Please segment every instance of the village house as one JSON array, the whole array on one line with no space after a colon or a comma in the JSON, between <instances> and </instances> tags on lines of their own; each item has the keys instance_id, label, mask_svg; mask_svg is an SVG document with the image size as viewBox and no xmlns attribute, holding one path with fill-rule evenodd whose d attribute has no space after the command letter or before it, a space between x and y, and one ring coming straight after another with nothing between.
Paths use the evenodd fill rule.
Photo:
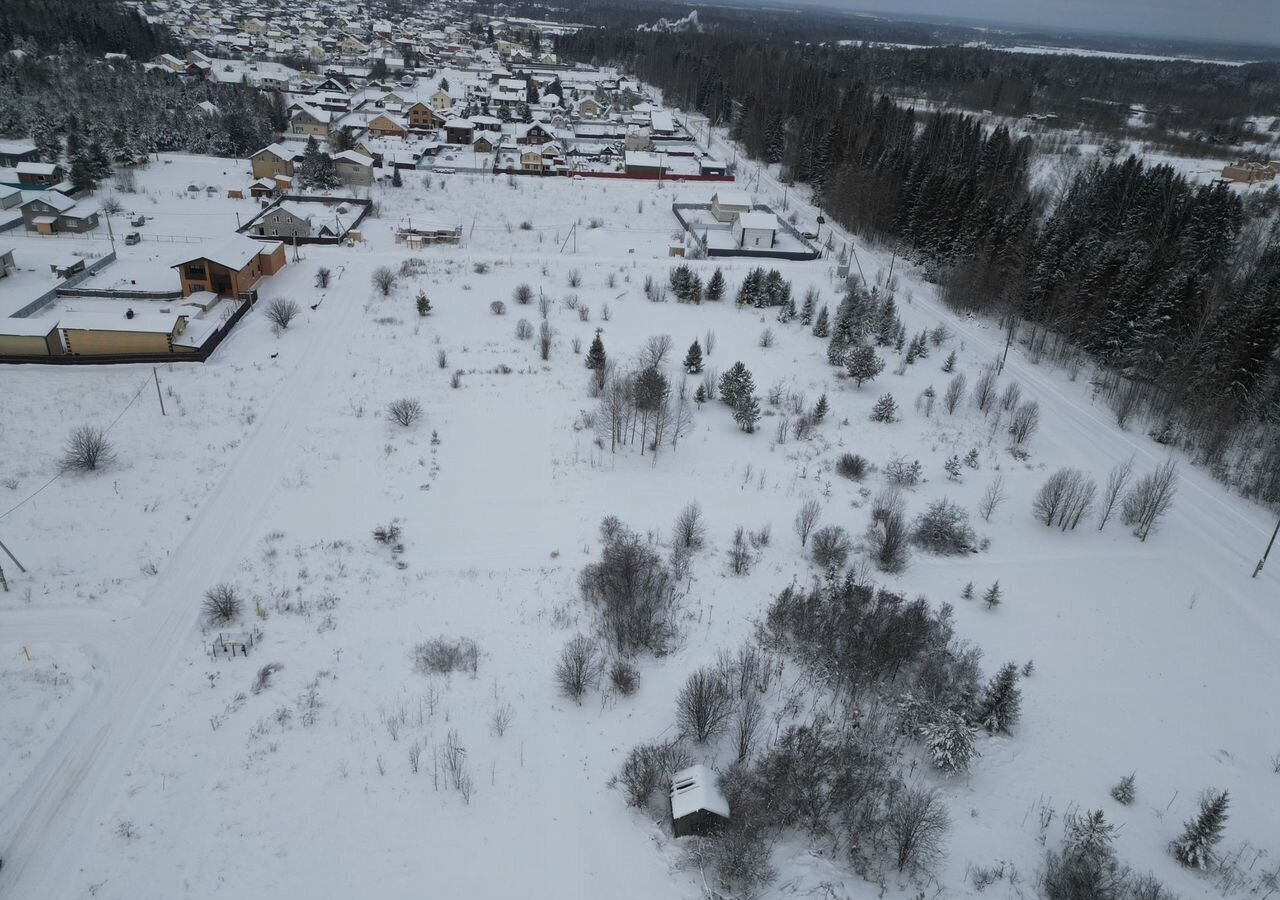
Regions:
<instances>
[{"instance_id":1,"label":"village house","mask_svg":"<svg viewBox=\"0 0 1280 900\"><path fill-rule=\"evenodd\" d=\"M0 277L5 277L11 272L17 269L14 257L14 251L11 247L7 249L0 249Z\"/></svg>"},{"instance_id":2,"label":"village house","mask_svg":"<svg viewBox=\"0 0 1280 900\"><path fill-rule=\"evenodd\" d=\"M51 186L61 183L67 175L61 165L54 163L30 162L22 162L15 166L19 183L26 185L41 186Z\"/></svg>"},{"instance_id":3,"label":"village house","mask_svg":"<svg viewBox=\"0 0 1280 900\"><path fill-rule=\"evenodd\" d=\"M535 122L528 124L520 124L515 127L516 143L524 145L536 145L540 146L555 139L555 135L548 129L539 123Z\"/></svg>"},{"instance_id":4,"label":"village house","mask_svg":"<svg viewBox=\"0 0 1280 900\"><path fill-rule=\"evenodd\" d=\"M77 206L75 200L58 191L46 191L20 205L25 230L50 235L61 232L81 233L93 230L99 223L98 211Z\"/></svg>"},{"instance_id":5,"label":"village house","mask_svg":"<svg viewBox=\"0 0 1280 900\"><path fill-rule=\"evenodd\" d=\"M446 142L452 144L469 145L473 143L475 127L469 119L456 119L446 122L444 131Z\"/></svg>"},{"instance_id":6,"label":"village house","mask_svg":"<svg viewBox=\"0 0 1280 900\"><path fill-rule=\"evenodd\" d=\"M15 167L21 163L36 162L38 158L37 149L33 142L19 140L0 140L0 167Z\"/></svg>"},{"instance_id":7,"label":"village house","mask_svg":"<svg viewBox=\"0 0 1280 900\"><path fill-rule=\"evenodd\" d=\"M371 157L353 150L348 150L337 154L333 158L338 175L345 185L365 186L371 185L374 180L374 161Z\"/></svg>"},{"instance_id":8,"label":"village house","mask_svg":"<svg viewBox=\"0 0 1280 900\"><path fill-rule=\"evenodd\" d=\"M387 137L403 138L407 136L408 129L404 121L387 113L381 113L370 120L367 126L369 136L374 138Z\"/></svg>"},{"instance_id":9,"label":"village house","mask_svg":"<svg viewBox=\"0 0 1280 900\"><path fill-rule=\"evenodd\" d=\"M286 265L285 245L277 241L259 241L246 236L237 234L218 247L201 255L186 259L171 267L178 270L184 296L205 292L240 298L254 288L263 277L273 275Z\"/></svg>"},{"instance_id":10,"label":"village house","mask_svg":"<svg viewBox=\"0 0 1280 900\"><path fill-rule=\"evenodd\" d=\"M733 234L736 247L747 249L771 249L774 244L777 221L775 214L764 212L749 212L739 214L733 221Z\"/></svg>"},{"instance_id":11,"label":"village house","mask_svg":"<svg viewBox=\"0 0 1280 900\"><path fill-rule=\"evenodd\" d=\"M454 104L453 97L447 92L440 88L428 97L428 103L433 110L440 111L451 108Z\"/></svg>"},{"instance_id":12,"label":"village house","mask_svg":"<svg viewBox=\"0 0 1280 900\"><path fill-rule=\"evenodd\" d=\"M1238 161L1236 163L1228 165L1222 170L1222 177L1228 181L1251 184L1273 180L1280 171L1280 162Z\"/></svg>"},{"instance_id":13,"label":"village house","mask_svg":"<svg viewBox=\"0 0 1280 900\"><path fill-rule=\"evenodd\" d=\"M290 121L290 130L292 134L324 139L328 136L333 117L331 111L308 105L300 104L298 109L293 112Z\"/></svg>"},{"instance_id":14,"label":"village house","mask_svg":"<svg viewBox=\"0 0 1280 900\"><path fill-rule=\"evenodd\" d=\"M0 357L39 357L64 355L64 351L56 320L36 318L12 318L0 318Z\"/></svg>"},{"instance_id":15,"label":"village house","mask_svg":"<svg viewBox=\"0 0 1280 900\"><path fill-rule=\"evenodd\" d=\"M254 233L259 236L285 239L286 241L293 238L309 238L312 234L311 213L299 205L285 201L269 209L254 225Z\"/></svg>"},{"instance_id":16,"label":"village house","mask_svg":"<svg viewBox=\"0 0 1280 900\"><path fill-rule=\"evenodd\" d=\"M18 206L22 201L22 193L21 189L16 187L0 184L0 210L11 209Z\"/></svg>"},{"instance_id":17,"label":"village house","mask_svg":"<svg viewBox=\"0 0 1280 900\"><path fill-rule=\"evenodd\" d=\"M299 151L291 149L279 143L274 143L250 155L251 169L255 179L273 178L278 175L283 175L291 177L295 174L295 163L301 160L303 154Z\"/></svg>"},{"instance_id":18,"label":"village house","mask_svg":"<svg viewBox=\"0 0 1280 900\"><path fill-rule=\"evenodd\" d=\"M106 313L89 314L79 313L72 318L59 321L58 326L62 345L68 355L78 356L171 353L175 352L174 342L186 329L188 317L184 315L171 316L152 313L134 313L130 312L117 315Z\"/></svg>"},{"instance_id":19,"label":"village house","mask_svg":"<svg viewBox=\"0 0 1280 900\"><path fill-rule=\"evenodd\" d=\"M751 212L754 204L750 194L740 190L731 190L727 191L719 191L712 196L711 213L716 220L723 223L732 223L738 215Z\"/></svg>"}]
</instances>

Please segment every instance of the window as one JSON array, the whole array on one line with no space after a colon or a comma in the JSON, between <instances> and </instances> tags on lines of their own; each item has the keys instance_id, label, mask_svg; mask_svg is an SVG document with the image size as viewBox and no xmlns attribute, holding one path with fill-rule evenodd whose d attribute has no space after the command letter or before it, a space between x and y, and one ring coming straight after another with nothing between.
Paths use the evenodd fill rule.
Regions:
<instances>
[{"instance_id":1,"label":"window","mask_svg":"<svg viewBox=\"0 0 1280 900\"><path fill-rule=\"evenodd\" d=\"M203 261L199 263L189 263L186 268L186 274L189 279L202 279L206 278L206 270Z\"/></svg>"}]
</instances>

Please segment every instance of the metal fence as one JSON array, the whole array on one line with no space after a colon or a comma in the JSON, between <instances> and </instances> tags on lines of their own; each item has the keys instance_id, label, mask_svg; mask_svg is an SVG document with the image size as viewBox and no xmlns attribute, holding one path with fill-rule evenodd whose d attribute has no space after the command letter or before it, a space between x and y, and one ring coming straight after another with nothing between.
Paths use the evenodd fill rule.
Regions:
<instances>
[{"instance_id":1,"label":"metal fence","mask_svg":"<svg viewBox=\"0 0 1280 900\"><path fill-rule=\"evenodd\" d=\"M41 295L14 313L12 317L17 318L25 318L40 310L59 296L59 290L71 287L81 282L93 274L116 260L116 254L114 250L94 261L83 270L72 275L61 284Z\"/></svg>"}]
</instances>

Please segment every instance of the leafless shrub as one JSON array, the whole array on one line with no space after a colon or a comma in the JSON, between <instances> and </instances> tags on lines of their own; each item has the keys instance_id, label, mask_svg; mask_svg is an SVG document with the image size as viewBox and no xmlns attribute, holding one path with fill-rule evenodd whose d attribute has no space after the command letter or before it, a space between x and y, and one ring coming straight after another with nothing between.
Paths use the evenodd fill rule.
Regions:
<instances>
[{"instance_id":1,"label":"leafless shrub","mask_svg":"<svg viewBox=\"0 0 1280 900\"><path fill-rule=\"evenodd\" d=\"M450 387L456 389L461 387L462 385L463 370L459 369L454 371L450 377Z\"/></svg>"},{"instance_id":2,"label":"leafless shrub","mask_svg":"<svg viewBox=\"0 0 1280 900\"><path fill-rule=\"evenodd\" d=\"M975 548L976 537L968 522L968 513L958 505L944 498L930 504L925 513L917 517L911 536L912 542L922 549L942 555L955 555L969 552Z\"/></svg>"},{"instance_id":3,"label":"leafless shrub","mask_svg":"<svg viewBox=\"0 0 1280 900\"><path fill-rule=\"evenodd\" d=\"M1001 399L1000 405L1002 410L1006 411L1010 411L1016 408L1021 396L1021 386L1016 382L1010 382L1003 393Z\"/></svg>"},{"instance_id":4,"label":"leafless shrub","mask_svg":"<svg viewBox=\"0 0 1280 900\"><path fill-rule=\"evenodd\" d=\"M963 400L966 389L966 379L963 373L957 373L949 383L944 395L944 405L949 415L953 414Z\"/></svg>"},{"instance_id":5,"label":"leafless shrub","mask_svg":"<svg viewBox=\"0 0 1280 900\"><path fill-rule=\"evenodd\" d=\"M706 534L706 527L700 505L694 501L687 504L677 517L674 527L673 542L678 546L691 551L698 551L704 546Z\"/></svg>"},{"instance_id":6,"label":"leafless shrub","mask_svg":"<svg viewBox=\"0 0 1280 900\"><path fill-rule=\"evenodd\" d=\"M746 575L750 570L753 559L743 526L736 526L733 539L729 552L729 561L730 571L736 575Z\"/></svg>"},{"instance_id":7,"label":"leafless shrub","mask_svg":"<svg viewBox=\"0 0 1280 900\"><path fill-rule=\"evenodd\" d=\"M415 740L408 746L408 757L411 773L418 774L420 770L421 761L422 745L420 741Z\"/></svg>"},{"instance_id":8,"label":"leafless shrub","mask_svg":"<svg viewBox=\"0 0 1280 900\"><path fill-rule=\"evenodd\" d=\"M571 346L572 352L576 355L580 355L582 348L582 339L578 336L574 336L571 340Z\"/></svg>"},{"instance_id":9,"label":"leafless shrub","mask_svg":"<svg viewBox=\"0 0 1280 900\"><path fill-rule=\"evenodd\" d=\"M411 398L402 398L391 402L388 406L388 417L394 422L404 427L408 427L421 418L424 410L419 400Z\"/></svg>"},{"instance_id":10,"label":"leafless shrub","mask_svg":"<svg viewBox=\"0 0 1280 900\"><path fill-rule=\"evenodd\" d=\"M806 546L810 535L816 526L821 514L821 505L815 498L809 498L804 501L796 515L794 522L794 528L797 535L801 540L802 548Z\"/></svg>"},{"instance_id":11,"label":"leafless shrub","mask_svg":"<svg viewBox=\"0 0 1280 900\"><path fill-rule=\"evenodd\" d=\"M845 529L840 526L830 525L816 530L812 536L813 543L810 552L810 556L813 562L824 570L842 569L852 548L852 544Z\"/></svg>"},{"instance_id":12,"label":"leafless shrub","mask_svg":"<svg viewBox=\"0 0 1280 900\"><path fill-rule=\"evenodd\" d=\"M602 525L603 548L600 561L586 566L580 576L579 585L585 600L598 612L602 635L619 655L625 657L642 650L662 652L675 632L675 614L677 603L676 583L669 569L649 544L610 516Z\"/></svg>"},{"instance_id":13,"label":"leafless shrub","mask_svg":"<svg viewBox=\"0 0 1280 900\"><path fill-rule=\"evenodd\" d=\"M494 300L489 305L490 312L494 315L504 315L506 311L506 307L504 302L500 300Z\"/></svg>"},{"instance_id":14,"label":"leafless shrub","mask_svg":"<svg viewBox=\"0 0 1280 900\"><path fill-rule=\"evenodd\" d=\"M383 266L375 269L372 274L372 282L376 290L384 297L389 295L396 285L397 277L394 271L390 267Z\"/></svg>"},{"instance_id":15,"label":"leafless shrub","mask_svg":"<svg viewBox=\"0 0 1280 900\"><path fill-rule=\"evenodd\" d=\"M648 806L654 795L660 788L664 794L670 783L671 777L678 771L688 766L692 760L681 740L677 739L670 742L640 745L630 750L618 776L630 806L643 809Z\"/></svg>"},{"instance_id":16,"label":"leafless shrub","mask_svg":"<svg viewBox=\"0 0 1280 900\"><path fill-rule=\"evenodd\" d=\"M1104 529L1114 511L1119 499L1124 493L1132 477L1134 465L1134 457L1130 456L1127 460L1113 468L1109 473L1107 483L1103 491L1102 506L1099 519L1099 530Z\"/></svg>"},{"instance_id":17,"label":"leafless shrub","mask_svg":"<svg viewBox=\"0 0 1280 900\"><path fill-rule=\"evenodd\" d=\"M272 676L283 668L282 664L274 662L261 666L257 673L251 689L253 694L258 694L270 686Z\"/></svg>"},{"instance_id":18,"label":"leafless shrub","mask_svg":"<svg viewBox=\"0 0 1280 900\"><path fill-rule=\"evenodd\" d=\"M548 319L552 303L551 298L545 295L541 295L539 298L538 306L540 318L544 320Z\"/></svg>"},{"instance_id":19,"label":"leafless shrub","mask_svg":"<svg viewBox=\"0 0 1280 900\"><path fill-rule=\"evenodd\" d=\"M772 329L767 328L762 331L758 340L758 346L764 349L772 348L776 342L776 337Z\"/></svg>"},{"instance_id":20,"label":"leafless shrub","mask_svg":"<svg viewBox=\"0 0 1280 900\"><path fill-rule=\"evenodd\" d=\"M582 276L580 270L576 269L570 269L567 275L567 280L568 286L575 288L580 287L582 283Z\"/></svg>"},{"instance_id":21,"label":"leafless shrub","mask_svg":"<svg viewBox=\"0 0 1280 900\"><path fill-rule=\"evenodd\" d=\"M918 460L911 460L904 456L899 456L892 459L884 468L884 473L887 481L892 485L900 487L912 487L920 482L922 475L922 467Z\"/></svg>"},{"instance_id":22,"label":"leafless shrub","mask_svg":"<svg viewBox=\"0 0 1280 900\"><path fill-rule=\"evenodd\" d=\"M266 305L265 313L267 320L281 330L287 330L290 324L300 312L300 306L295 300L277 296Z\"/></svg>"},{"instance_id":23,"label":"leafless shrub","mask_svg":"<svg viewBox=\"0 0 1280 900\"><path fill-rule=\"evenodd\" d=\"M636 691L639 685L639 673L635 666L627 660L617 659L611 666L609 672L610 681L616 691L624 696L630 696Z\"/></svg>"},{"instance_id":24,"label":"leafless shrub","mask_svg":"<svg viewBox=\"0 0 1280 900\"><path fill-rule=\"evenodd\" d=\"M1022 445L1033 436L1038 427L1039 417L1039 410L1038 403L1034 401L1028 401L1018 406L1010 417L1008 429L1015 445Z\"/></svg>"},{"instance_id":25,"label":"leafless shrub","mask_svg":"<svg viewBox=\"0 0 1280 900\"><path fill-rule=\"evenodd\" d=\"M534 330L532 324L529 320L522 318L518 321L515 332L516 338L520 340L527 340L533 338Z\"/></svg>"},{"instance_id":26,"label":"leafless shrub","mask_svg":"<svg viewBox=\"0 0 1280 900\"><path fill-rule=\"evenodd\" d=\"M578 704L589 687L598 680L602 665L599 655L594 643L587 637L580 634L570 640L562 650L555 672L556 682L561 692Z\"/></svg>"},{"instance_id":27,"label":"leafless shrub","mask_svg":"<svg viewBox=\"0 0 1280 900\"><path fill-rule=\"evenodd\" d=\"M490 727L495 736L499 737L503 737L508 729L514 716L514 711L510 704L502 704L495 709L490 720Z\"/></svg>"},{"instance_id":28,"label":"leafless shrub","mask_svg":"<svg viewBox=\"0 0 1280 900\"><path fill-rule=\"evenodd\" d=\"M979 511L985 521L989 521L991 516L1006 498L1003 475L998 473L986 489L979 502Z\"/></svg>"},{"instance_id":29,"label":"leafless shrub","mask_svg":"<svg viewBox=\"0 0 1280 900\"><path fill-rule=\"evenodd\" d=\"M867 534L872 558L882 571L893 573L900 572L906 567L909 556L908 547L910 534L901 498L893 494L882 495L884 505L878 510L873 510L872 523Z\"/></svg>"},{"instance_id":30,"label":"leafless shrub","mask_svg":"<svg viewBox=\"0 0 1280 900\"><path fill-rule=\"evenodd\" d=\"M453 639L438 637L416 645L413 651L413 661L416 670L422 674L450 674L457 671L475 674L478 669L478 645L468 637Z\"/></svg>"},{"instance_id":31,"label":"leafless shrub","mask_svg":"<svg viewBox=\"0 0 1280 900\"><path fill-rule=\"evenodd\" d=\"M543 361L548 361L553 339L553 330L546 320L540 323L538 342L540 357Z\"/></svg>"},{"instance_id":32,"label":"leafless shrub","mask_svg":"<svg viewBox=\"0 0 1280 900\"><path fill-rule=\"evenodd\" d=\"M526 305L532 302L533 296L532 288L526 283L522 283L515 288L513 292L513 300L519 305Z\"/></svg>"},{"instance_id":33,"label":"leafless shrub","mask_svg":"<svg viewBox=\"0 0 1280 900\"><path fill-rule=\"evenodd\" d=\"M229 623L238 618L242 610L243 602L236 587L230 583L222 582L206 590L202 605L205 621L212 625L221 625Z\"/></svg>"},{"instance_id":34,"label":"leafless shrub","mask_svg":"<svg viewBox=\"0 0 1280 900\"><path fill-rule=\"evenodd\" d=\"M1125 496L1121 505L1121 519L1124 524L1132 527L1134 535L1144 542L1171 507L1176 493L1177 469L1176 461L1170 459L1159 467L1156 471L1139 479Z\"/></svg>"},{"instance_id":35,"label":"leafless shrub","mask_svg":"<svg viewBox=\"0 0 1280 900\"><path fill-rule=\"evenodd\" d=\"M990 410L996 398L998 374L993 367L989 366L984 368L975 385L973 393L973 401L976 407L985 414Z\"/></svg>"},{"instance_id":36,"label":"leafless shrub","mask_svg":"<svg viewBox=\"0 0 1280 900\"><path fill-rule=\"evenodd\" d=\"M116 459L116 453L104 430L98 427L89 425L81 425L74 429L65 444L62 465L63 470L93 471L108 465Z\"/></svg>"},{"instance_id":37,"label":"leafless shrub","mask_svg":"<svg viewBox=\"0 0 1280 900\"><path fill-rule=\"evenodd\" d=\"M718 668L704 667L691 674L679 694L677 700L677 723L683 735L690 737L699 743L704 743L723 732L733 711L733 697L722 672Z\"/></svg>"},{"instance_id":38,"label":"leafless shrub","mask_svg":"<svg viewBox=\"0 0 1280 900\"><path fill-rule=\"evenodd\" d=\"M944 803L934 790L906 787L891 795L886 811L885 826L893 850L898 871L928 871L942 853L944 839L950 824Z\"/></svg>"},{"instance_id":39,"label":"leafless shrub","mask_svg":"<svg viewBox=\"0 0 1280 900\"><path fill-rule=\"evenodd\" d=\"M581 305L576 309L578 316L580 322L588 322L590 319L590 308L585 305Z\"/></svg>"},{"instance_id":40,"label":"leafless shrub","mask_svg":"<svg viewBox=\"0 0 1280 900\"><path fill-rule=\"evenodd\" d=\"M844 453L836 462L836 473L848 479L858 481L865 477L870 465L866 459L858 454Z\"/></svg>"},{"instance_id":41,"label":"leafless shrub","mask_svg":"<svg viewBox=\"0 0 1280 900\"><path fill-rule=\"evenodd\" d=\"M753 753L758 733L764 718L764 709L758 693L752 691L742 695L737 707L732 726L732 736L736 752L736 761L745 762Z\"/></svg>"}]
</instances>

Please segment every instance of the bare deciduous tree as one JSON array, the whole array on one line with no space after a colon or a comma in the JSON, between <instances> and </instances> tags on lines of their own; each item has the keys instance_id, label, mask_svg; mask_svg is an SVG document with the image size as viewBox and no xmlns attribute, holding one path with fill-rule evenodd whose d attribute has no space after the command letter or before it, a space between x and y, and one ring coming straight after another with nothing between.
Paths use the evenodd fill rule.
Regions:
<instances>
[{"instance_id":1,"label":"bare deciduous tree","mask_svg":"<svg viewBox=\"0 0 1280 900\"><path fill-rule=\"evenodd\" d=\"M1016 445L1021 445L1031 438L1038 427L1039 415L1038 403L1034 401L1028 401L1017 406L1010 418L1008 429Z\"/></svg>"},{"instance_id":2,"label":"bare deciduous tree","mask_svg":"<svg viewBox=\"0 0 1280 900\"><path fill-rule=\"evenodd\" d=\"M579 704L587 689L598 680L601 670L602 664L594 643L584 635L579 634L570 640L563 649L555 672L556 680L561 692Z\"/></svg>"},{"instance_id":3,"label":"bare deciduous tree","mask_svg":"<svg viewBox=\"0 0 1280 900\"><path fill-rule=\"evenodd\" d=\"M533 295L532 289L527 283L522 283L515 288L513 292L513 300L519 305L527 305L532 301Z\"/></svg>"},{"instance_id":4,"label":"bare deciduous tree","mask_svg":"<svg viewBox=\"0 0 1280 900\"><path fill-rule=\"evenodd\" d=\"M391 402L388 406L388 416L391 420L404 427L410 426L422 416L423 410L420 401L412 398L402 398Z\"/></svg>"},{"instance_id":5,"label":"bare deciduous tree","mask_svg":"<svg viewBox=\"0 0 1280 900\"><path fill-rule=\"evenodd\" d=\"M73 430L65 445L62 466L63 470L93 471L110 464L116 459L116 453L104 430L96 426L82 425Z\"/></svg>"},{"instance_id":6,"label":"bare deciduous tree","mask_svg":"<svg viewBox=\"0 0 1280 900\"><path fill-rule=\"evenodd\" d=\"M673 346L673 340L671 335L654 335L648 339L641 353L642 368L658 369L662 367Z\"/></svg>"},{"instance_id":7,"label":"bare deciduous tree","mask_svg":"<svg viewBox=\"0 0 1280 900\"><path fill-rule=\"evenodd\" d=\"M1063 530L1074 529L1091 508L1095 498L1097 489L1096 482L1079 470L1069 467L1064 467L1055 472L1038 491L1033 501L1033 510L1037 518L1049 526L1056 524Z\"/></svg>"},{"instance_id":8,"label":"bare deciduous tree","mask_svg":"<svg viewBox=\"0 0 1280 900\"><path fill-rule=\"evenodd\" d=\"M736 752L737 762L745 762L753 753L758 732L764 717L764 707L757 692L751 690L741 696L732 725L732 736Z\"/></svg>"},{"instance_id":9,"label":"bare deciduous tree","mask_svg":"<svg viewBox=\"0 0 1280 900\"><path fill-rule=\"evenodd\" d=\"M824 570L839 569L843 567L852 548L847 532L842 526L830 525L818 529L812 534L813 543L810 553L813 562Z\"/></svg>"},{"instance_id":10,"label":"bare deciduous tree","mask_svg":"<svg viewBox=\"0 0 1280 900\"><path fill-rule=\"evenodd\" d=\"M690 675L677 697L677 722L683 734L702 744L723 732L733 711L733 698L722 672L715 668L704 667Z\"/></svg>"},{"instance_id":11,"label":"bare deciduous tree","mask_svg":"<svg viewBox=\"0 0 1280 900\"><path fill-rule=\"evenodd\" d=\"M976 407L985 414L989 412L997 397L996 387L998 378L998 374L994 367L989 366L984 368L975 385L973 393L973 400Z\"/></svg>"},{"instance_id":12,"label":"bare deciduous tree","mask_svg":"<svg viewBox=\"0 0 1280 900\"><path fill-rule=\"evenodd\" d=\"M814 498L809 498L804 501L796 515L794 522L794 528L797 535L801 540L802 548L806 546L810 535L818 523L821 513L821 504Z\"/></svg>"},{"instance_id":13,"label":"bare deciduous tree","mask_svg":"<svg viewBox=\"0 0 1280 900\"><path fill-rule=\"evenodd\" d=\"M966 379L963 373L958 373L949 383L944 395L944 405L949 415L953 414L964 398L966 387Z\"/></svg>"},{"instance_id":14,"label":"bare deciduous tree","mask_svg":"<svg viewBox=\"0 0 1280 900\"><path fill-rule=\"evenodd\" d=\"M941 854L943 841L950 823L944 804L935 791L905 786L891 795L886 812L885 825L895 857L898 871L927 871Z\"/></svg>"},{"instance_id":15,"label":"bare deciduous tree","mask_svg":"<svg viewBox=\"0 0 1280 900\"><path fill-rule=\"evenodd\" d=\"M1117 504L1124 493L1132 477L1134 464L1134 457L1130 456L1127 460L1114 467L1109 473L1107 483L1103 491L1102 506L1099 522L1099 531L1104 529L1114 511Z\"/></svg>"},{"instance_id":16,"label":"bare deciduous tree","mask_svg":"<svg viewBox=\"0 0 1280 900\"><path fill-rule=\"evenodd\" d=\"M372 282L376 290L384 297L389 295L396 285L397 277L394 271L390 267L383 266L375 269L372 274Z\"/></svg>"},{"instance_id":17,"label":"bare deciduous tree","mask_svg":"<svg viewBox=\"0 0 1280 900\"><path fill-rule=\"evenodd\" d=\"M673 539L676 545L690 551L700 550L704 545L706 533L706 527L700 505L694 500L684 507L675 521Z\"/></svg>"},{"instance_id":18,"label":"bare deciduous tree","mask_svg":"<svg viewBox=\"0 0 1280 900\"><path fill-rule=\"evenodd\" d=\"M1121 505L1121 519L1123 523L1132 527L1135 535L1144 542L1172 506L1177 486L1177 462L1170 458L1154 472L1142 477L1125 496Z\"/></svg>"},{"instance_id":19,"label":"bare deciduous tree","mask_svg":"<svg viewBox=\"0 0 1280 900\"><path fill-rule=\"evenodd\" d=\"M235 620L239 615L242 608L242 600L236 587L230 583L222 582L206 590L202 604L202 608L206 622L212 625L222 625Z\"/></svg>"},{"instance_id":20,"label":"bare deciduous tree","mask_svg":"<svg viewBox=\"0 0 1280 900\"><path fill-rule=\"evenodd\" d=\"M991 516L1006 498L1003 475L999 473L988 486L979 502L979 511L985 521L989 521Z\"/></svg>"}]
</instances>

